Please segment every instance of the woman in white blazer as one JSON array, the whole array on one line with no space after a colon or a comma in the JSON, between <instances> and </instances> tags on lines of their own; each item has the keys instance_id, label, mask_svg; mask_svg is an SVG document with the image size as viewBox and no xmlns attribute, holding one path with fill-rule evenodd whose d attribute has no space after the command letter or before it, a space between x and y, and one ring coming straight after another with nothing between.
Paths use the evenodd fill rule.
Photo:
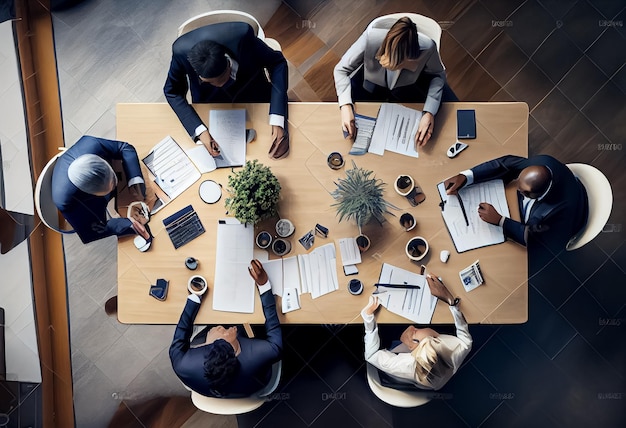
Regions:
<instances>
[{"instance_id":1,"label":"woman in white blazer","mask_svg":"<svg viewBox=\"0 0 626 428\"><path fill-rule=\"evenodd\" d=\"M459 308L460 299L453 297L440 278L427 274L427 280L432 295L447 303L453 316L456 328L456 335L439 334L435 330L428 328L421 329L410 326L404 331L400 339L402 343L392 350L380 349L380 339L375 320L374 313L380 304L376 296L371 296L368 304L361 312L365 327L365 360L398 382L412 385L420 389L433 390L438 390L445 385L458 369L471 350L472 342L467 323Z\"/></svg>"},{"instance_id":2,"label":"woman in white blazer","mask_svg":"<svg viewBox=\"0 0 626 428\"><path fill-rule=\"evenodd\" d=\"M417 27L409 17L395 18L380 17L371 22L365 31L343 56L334 69L334 80L341 112L342 127L348 134L347 138L354 138L356 134L353 100L366 101L424 102L423 114L416 137L416 148L425 145L432 135L434 128L434 117L439 109L446 81L446 73L434 41L418 31Z\"/></svg>"}]
</instances>

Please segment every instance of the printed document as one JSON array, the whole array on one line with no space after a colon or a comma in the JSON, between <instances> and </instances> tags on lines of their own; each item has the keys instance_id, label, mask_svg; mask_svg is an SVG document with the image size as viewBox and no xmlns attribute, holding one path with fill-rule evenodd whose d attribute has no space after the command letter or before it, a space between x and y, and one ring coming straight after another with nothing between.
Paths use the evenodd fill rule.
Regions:
<instances>
[{"instance_id":1,"label":"printed document","mask_svg":"<svg viewBox=\"0 0 626 428\"><path fill-rule=\"evenodd\" d=\"M447 195L443 181L437 185L442 202L442 216L458 253L482 247L501 243L505 241L502 227L484 222L478 215L478 205L482 202L490 203L503 216L510 217L503 180L493 180L486 182L472 185L461 188L458 192L463 204L469 225L467 225L459 199L456 195Z\"/></svg>"},{"instance_id":2,"label":"printed document","mask_svg":"<svg viewBox=\"0 0 626 428\"><path fill-rule=\"evenodd\" d=\"M372 141L369 147L369 152L383 156L384 150L388 150L397 153L417 158L419 155L415 148L415 137L422 116L422 112L399 104L391 103L385 103L381 105L377 118L372 137Z\"/></svg>"},{"instance_id":3,"label":"printed document","mask_svg":"<svg viewBox=\"0 0 626 428\"><path fill-rule=\"evenodd\" d=\"M431 322L437 303L437 298L431 295L425 276L384 263L382 267L380 276L378 282L382 284L399 284L416 285L420 288L409 288L405 289L399 288L379 287L377 295L382 306L391 312L404 317L414 322L422 324L427 324Z\"/></svg>"},{"instance_id":4,"label":"printed document","mask_svg":"<svg viewBox=\"0 0 626 428\"><path fill-rule=\"evenodd\" d=\"M357 130L356 137L351 149L350 148L349 154L356 155L362 155L368 152L369 147L371 143L373 131L376 123L376 119L371 117L355 114L355 123Z\"/></svg>"},{"instance_id":5,"label":"printed document","mask_svg":"<svg viewBox=\"0 0 626 428\"><path fill-rule=\"evenodd\" d=\"M254 313L254 299L256 291L254 281L248 271L248 267L253 257L254 237L254 228L240 223L234 218L218 220L215 268L213 294L213 309L219 311L249 313Z\"/></svg>"},{"instance_id":6,"label":"printed document","mask_svg":"<svg viewBox=\"0 0 626 428\"><path fill-rule=\"evenodd\" d=\"M244 165L246 158L246 113L245 109L226 110L210 110L209 117L209 132L218 144L221 152L220 155L214 158L218 168Z\"/></svg>"}]
</instances>

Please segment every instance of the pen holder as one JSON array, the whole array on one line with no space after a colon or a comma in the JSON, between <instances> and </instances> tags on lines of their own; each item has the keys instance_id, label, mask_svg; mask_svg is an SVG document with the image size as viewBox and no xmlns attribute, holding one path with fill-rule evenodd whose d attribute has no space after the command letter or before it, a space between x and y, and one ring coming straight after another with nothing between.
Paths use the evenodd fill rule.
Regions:
<instances>
[{"instance_id":1,"label":"pen holder","mask_svg":"<svg viewBox=\"0 0 626 428\"><path fill-rule=\"evenodd\" d=\"M425 257L429 250L429 246L427 241L422 237L418 236L410 239L407 243L405 250L407 256L410 260L415 261L420 261Z\"/></svg>"}]
</instances>

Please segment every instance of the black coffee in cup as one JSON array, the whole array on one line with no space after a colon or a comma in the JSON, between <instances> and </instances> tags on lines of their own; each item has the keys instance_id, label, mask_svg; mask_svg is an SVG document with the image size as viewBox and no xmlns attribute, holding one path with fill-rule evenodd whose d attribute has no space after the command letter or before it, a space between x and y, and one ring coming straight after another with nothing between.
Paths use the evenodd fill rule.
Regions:
<instances>
[{"instance_id":1,"label":"black coffee in cup","mask_svg":"<svg viewBox=\"0 0 626 428\"><path fill-rule=\"evenodd\" d=\"M193 277L195 278L192 278L190 283L193 290L199 292L203 290L206 284L205 283L203 279L198 277Z\"/></svg>"}]
</instances>

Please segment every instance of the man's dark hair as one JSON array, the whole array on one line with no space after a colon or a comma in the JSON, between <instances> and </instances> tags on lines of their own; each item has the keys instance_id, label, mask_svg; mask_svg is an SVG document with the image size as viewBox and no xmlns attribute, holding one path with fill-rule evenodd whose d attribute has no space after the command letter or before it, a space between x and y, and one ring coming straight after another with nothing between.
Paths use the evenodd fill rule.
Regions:
<instances>
[{"instance_id":1,"label":"man's dark hair","mask_svg":"<svg viewBox=\"0 0 626 428\"><path fill-rule=\"evenodd\" d=\"M227 61L225 55L225 50L223 46L215 42L208 40L207 40L196 43L191 49L188 54L188 59L191 65L199 76L205 78L212 78L220 76L227 69Z\"/></svg>"},{"instance_id":2,"label":"man's dark hair","mask_svg":"<svg viewBox=\"0 0 626 428\"><path fill-rule=\"evenodd\" d=\"M204 362L204 377L208 382L210 387L219 391L221 387L227 384L236 374L239 368L239 363L235 355L232 345L222 339L219 339L206 347L207 349Z\"/></svg>"}]
</instances>

